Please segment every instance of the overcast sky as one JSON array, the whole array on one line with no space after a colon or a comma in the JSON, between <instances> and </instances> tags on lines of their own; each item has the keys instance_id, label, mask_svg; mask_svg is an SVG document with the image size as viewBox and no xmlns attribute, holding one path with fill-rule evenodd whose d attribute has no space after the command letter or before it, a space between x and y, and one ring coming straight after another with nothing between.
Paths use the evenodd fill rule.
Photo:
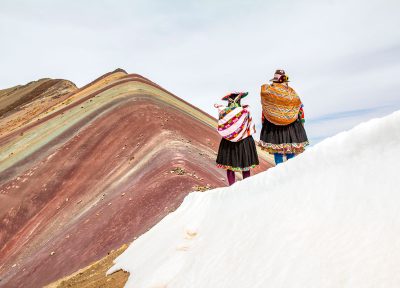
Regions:
<instances>
[{"instance_id":1,"label":"overcast sky","mask_svg":"<svg viewBox=\"0 0 400 288\"><path fill-rule=\"evenodd\" d=\"M215 116L216 111L213 104L229 91L245 90L250 92L247 101L252 107L253 116L259 127L261 112L259 93L260 86L273 76L275 69L285 69L290 77L292 87L297 90L305 105L307 132L314 143L368 119L385 115L400 108L400 1L391 0L301 1L267 1L205 0L201 1L181 0L129 0L91 1L37 0L33 1L0 0L0 89L46 77L68 79L81 86L108 72L120 67L131 73L138 73L154 81L173 93Z\"/></svg>"}]
</instances>

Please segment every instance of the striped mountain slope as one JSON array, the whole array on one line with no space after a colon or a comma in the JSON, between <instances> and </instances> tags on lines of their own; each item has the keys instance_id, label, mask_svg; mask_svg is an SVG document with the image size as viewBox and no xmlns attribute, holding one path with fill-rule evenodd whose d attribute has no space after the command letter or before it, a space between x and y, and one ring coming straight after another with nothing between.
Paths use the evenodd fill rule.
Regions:
<instances>
[{"instance_id":1,"label":"striped mountain slope","mask_svg":"<svg viewBox=\"0 0 400 288\"><path fill-rule=\"evenodd\" d=\"M49 98L58 100L49 103L34 113L30 105L37 107L34 96L25 108L13 112L5 111L5 117L0 118L0 287L39 287L65 276L105 256L110 251L132 241L177 207L188 192L227 185L224 171L215 167L216 151L220 138L216 130L216 119L172 94L153 82L137 74L127 74L123 69L117 69L78 89L61 90ZM260 167L254 172L259 172L271 167L267 158L262 158Z\"/></svg>"}]
</instances>

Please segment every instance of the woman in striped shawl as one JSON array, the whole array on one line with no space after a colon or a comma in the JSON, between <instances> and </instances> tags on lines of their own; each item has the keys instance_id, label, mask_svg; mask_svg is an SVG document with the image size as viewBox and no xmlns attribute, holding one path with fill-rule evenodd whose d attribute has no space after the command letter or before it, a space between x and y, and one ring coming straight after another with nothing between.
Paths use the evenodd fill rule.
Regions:
<instances>
[{"instance_id":1,"label":"woman in striped shawl","mask_svg":"<svg viewBox=\"0 0 400 288\"><path fill-rule=\"evenodd\" d=\"M235 184L235 171L242 171L243 179L250 176L250 169L258 165L259 163L255 142L252 136L255 132L255 128L247 105L241 106L241 99L249 94L246 92L232 92L221 99L228 102L228 106L218 105L214 105L219 111L218 131L222 138L219 148L218 155L216 160L217 166L226 170L229 185Z\"/></svg>"},{"instance_id":2,"label":"woman in striped shawl","mask_svg":"<svg viewBox=\"0 0 400 288\"><path fill-rule=\"evenodd\" d=\"M274 155L276 164L282 163L284 155L288 159L292 158L297 154L302 153L307 145L309 144L304 126L304 117L303 106L301 101L295 90L288 85L289 80L284 70L276 70L274 77L271 85L262 85L261 90L261 98L263 113L263 124L259 142L263 149Z\"/></svg>"}]
</instances>

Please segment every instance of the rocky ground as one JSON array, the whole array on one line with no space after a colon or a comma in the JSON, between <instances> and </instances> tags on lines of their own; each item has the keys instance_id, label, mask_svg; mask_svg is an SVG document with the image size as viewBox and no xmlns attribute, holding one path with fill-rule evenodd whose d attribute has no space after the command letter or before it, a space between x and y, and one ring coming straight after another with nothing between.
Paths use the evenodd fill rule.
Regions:
<instances>
[{"instance_id":1,"label":"rocky ground","mask_svg":"<svg viewBox=\"0 0 400 288\"><path fill-rule=\"evenodd\" d=\"M129 273L124 271L120 270L110 275L106 276L106 272L113 264L113 260L124 251L129 246L125 245L118 249L119 250L112 251L105 257L98 261L84 268L73 274L63 278L44 287L47 288L114 288L122 288L128 279Z\"/></svg>"}]
</instances>

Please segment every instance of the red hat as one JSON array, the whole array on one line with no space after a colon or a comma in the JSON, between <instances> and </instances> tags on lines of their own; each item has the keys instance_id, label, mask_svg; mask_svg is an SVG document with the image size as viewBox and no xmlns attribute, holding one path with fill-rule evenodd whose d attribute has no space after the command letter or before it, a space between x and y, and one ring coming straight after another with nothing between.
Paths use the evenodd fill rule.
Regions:
<instances>
[{"instance_id":1,"label":"red hat","mask_svg":"<svg viewBox=\"0 0 400 288\"><path fill-rule=\"evenodd\" d=\"M248 92L232 92L224 96L221 100L229 100L230 98L234 98L233 99L238 97L239 96L238 100L247 96L248 94Z\"/></svg>"},{"instance_id":2,"label":"red hat","mask_svg":"<svg viewBox=\"0 0 400 288\"><path fill-rule=\"evenodd\" d=\"M279 69L275 71L274 78L269 80L270 81L279 83L288 82L289 82L289 77L286 75L284 70L280 69Z\"/></svg>"}]
</instances>

